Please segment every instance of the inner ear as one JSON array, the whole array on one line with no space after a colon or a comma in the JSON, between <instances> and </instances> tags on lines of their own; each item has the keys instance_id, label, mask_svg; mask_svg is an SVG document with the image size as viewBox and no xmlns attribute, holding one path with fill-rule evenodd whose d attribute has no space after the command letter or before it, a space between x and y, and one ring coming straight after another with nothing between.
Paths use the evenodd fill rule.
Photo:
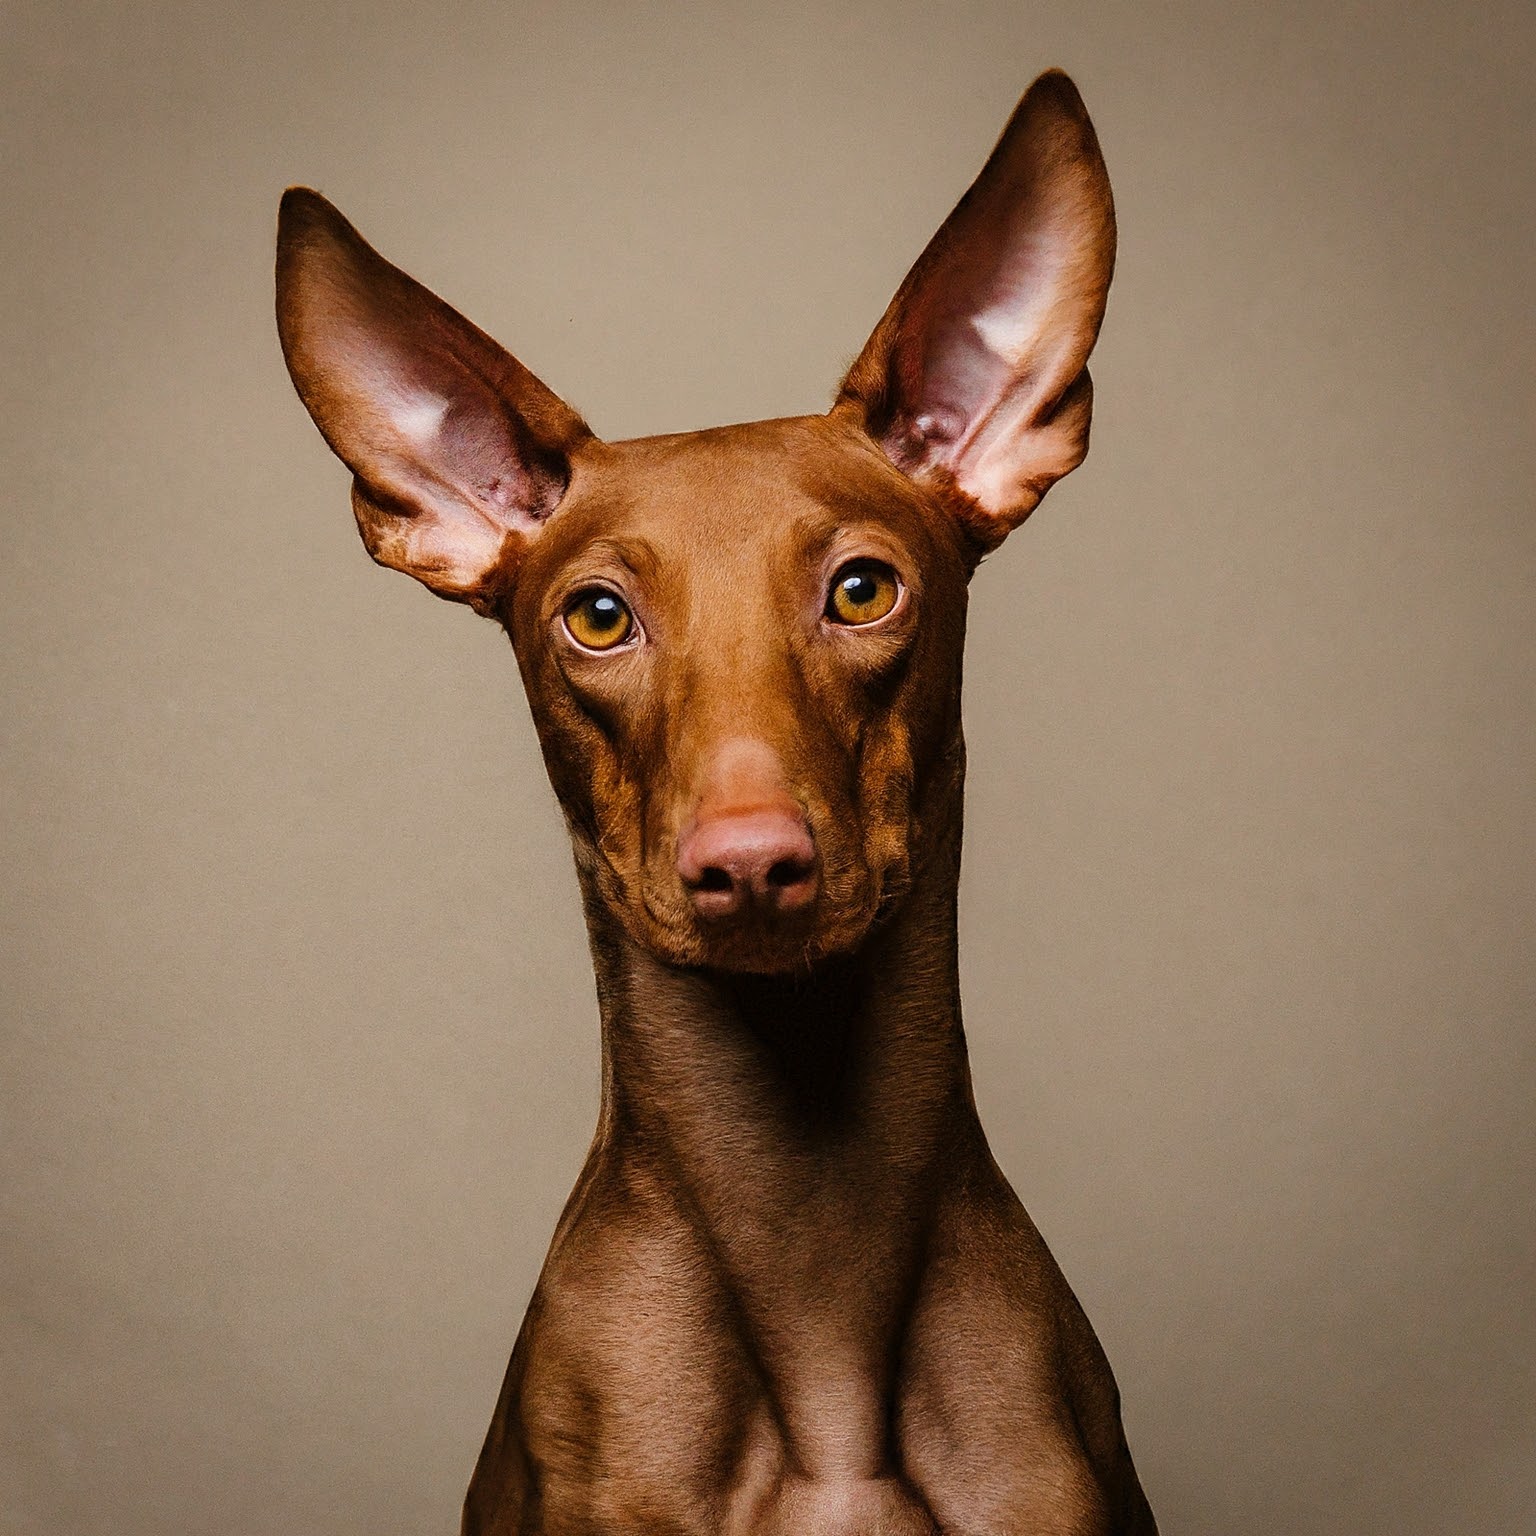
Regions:
<instances>
[{"instance_id":1,"label":"inner ear","mask_svg":"<svg viewBox=\"0 0 1536 1536\"><path fill-rule=\"evenodd\" d=\"M854 413L896 465L912 476L958 488L980 542L994 545L1034 507L1052 483L1080 463L1086 452L1092 395L1086 364L1100 327L1114 262L1115 226L1111 192L1097 137L1074 84L1054 70L1040 77L1024 95L982 171L913 267L843 382L835 410Z\"/></svg>"},{"instance_id":2,"label":"inner ear","mask_svg":"<svg viewBox=\"0 0 1536 1536\"><path fill-rule=\"evenodd\" d=\"M294 188L283 199L278 230L277 317L285 358L298 393L333 450L354 473L353 504L364 542L376 561L408 572L440 595L488 608L507 584L526 544L558 504L570 478L570 454L592 435L577 414L489 336L372 249L331 204L313 190Z\"/></svg>"}]
</instances>

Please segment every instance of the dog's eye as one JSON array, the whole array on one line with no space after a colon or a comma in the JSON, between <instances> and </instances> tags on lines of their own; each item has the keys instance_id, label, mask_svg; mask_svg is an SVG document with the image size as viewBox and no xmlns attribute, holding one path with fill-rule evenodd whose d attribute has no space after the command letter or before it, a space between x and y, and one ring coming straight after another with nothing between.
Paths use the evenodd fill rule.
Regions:
<instances>
[{"instance_id":1,"label":"dog's eye","mask_svg":"<svg viewBox=\"0 0 1536 1536\"><path fill-rule=\"evenodd\" d=\"M825 616L836 623L854 626L871 624L887 616L895 608L901 589L896 574L887 564L871 559L858 559L842 566L833 578L825 609Z\"/></svg>"},{"instance_id":2,"label":"dog's eye","mask_svg":"<svg viewBox=\"0 0 1536 1536\"><path fill-rule=\"evenodd\" d=\"M579 645L592 651L607 651L621 644L631 636L635 627L633 616L623 599L607 588L593 587L577 592L567 602L562 615L567 634Z\"/></svg>"}]
</instances>

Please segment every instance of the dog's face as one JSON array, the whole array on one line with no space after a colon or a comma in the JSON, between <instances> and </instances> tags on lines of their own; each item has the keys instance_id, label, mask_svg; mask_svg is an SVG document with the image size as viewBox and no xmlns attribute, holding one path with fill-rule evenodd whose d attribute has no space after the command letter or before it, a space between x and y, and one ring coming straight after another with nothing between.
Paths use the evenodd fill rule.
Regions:
<instances>
[{"instance_id":1,"label":"dog's face","mask_svg":"<svg viewBox=\"0 0 1536 1536\"><path fill-rule=\"evenodd\" d=\"M332 447L354 472L353 505L369 552L440 593L500 617L512 635L553 781L572 829L588 892L641 944L669 963L786 972L855 946L906 889L930 775L956 771L966 580L974 566L1085 453L1092 394L1085 365L1102 317L1114 253L1113 209L1098 143L1071 82L1050 73L1027 92L980 176L920 258L847 376L830 413L608 445L498 344L376 254L322 197L298 190L285 197L278 247L278 324L295 386Z\"/></svg>"},{"instance_id":2,"label":"dog's face","mask_svg":"<svg viewBox=\"0 0 1536 1536\"><path fill-rule=\"evenodd\" d=\"M906 889L918 788L956 736L966 583L974 555L964 531L847 422L816 416L589 448L577 454L561 511L530 551L502 611L512 634L554 784L594 889L637 941L672 963L761 971L788 971L853 946Z\"/></svg>"}]
</instances>

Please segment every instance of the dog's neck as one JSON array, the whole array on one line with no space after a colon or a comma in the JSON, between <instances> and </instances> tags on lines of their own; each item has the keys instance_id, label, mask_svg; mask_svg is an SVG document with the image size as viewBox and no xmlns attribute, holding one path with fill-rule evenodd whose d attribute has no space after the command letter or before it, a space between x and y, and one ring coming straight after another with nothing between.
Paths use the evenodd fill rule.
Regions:
<instances>
[{"instance_id":1,"label":"dog's neck","mask_svg":"<svg viewBox=\"0 0 1536 1536\"><path fill-rule=\"evenodd\" d=\"M625 1169L627 1182L660 1190L695 1233L740 1323L797 1462L820 1475L875 1476L885 1455L882 1410L906 1313L911 1307L932 1212L946 1189L975 1169L986 1150L974 1108L959 1005L956 923L960 819L959 751L955 771L937 796L905 899L856 951L796 978L729 975L670 967L636 945L603 906L587 900L605 1040L603 1104L594 1162Z\"/></svg>"}]
</instances>

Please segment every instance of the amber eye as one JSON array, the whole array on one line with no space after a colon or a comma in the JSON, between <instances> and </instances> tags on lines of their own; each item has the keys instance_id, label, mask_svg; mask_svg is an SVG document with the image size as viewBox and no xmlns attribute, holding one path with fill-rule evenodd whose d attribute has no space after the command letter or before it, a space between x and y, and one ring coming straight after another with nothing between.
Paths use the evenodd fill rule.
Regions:
<instances>
[{"instance_id":1,"label":"amber eye","mask_svg":"<svg viewBox=\"0 0 1536 1536\"><path fill-rule=\"evenodd\" d=\"M856 626L870 624L887 616L894 608L900 595L900 586L894 571L881 561L861 559L844 564L834 575L824 612L827 618L839 624Z\"/></svg>"},{"instance_id":2,"label":"amber eye","mask_svg":"<svg viewBox=\"0 0 1536 1536\"><path fill-rule=\"evenodd\" d=\"M606 651L618 646L630 637L635 627L631 611L619 596L607 588L594 587L580 590L569 599L563 611L564 625L571 638L584 648L595 651Z\"/></svg>"}]
</instances>

